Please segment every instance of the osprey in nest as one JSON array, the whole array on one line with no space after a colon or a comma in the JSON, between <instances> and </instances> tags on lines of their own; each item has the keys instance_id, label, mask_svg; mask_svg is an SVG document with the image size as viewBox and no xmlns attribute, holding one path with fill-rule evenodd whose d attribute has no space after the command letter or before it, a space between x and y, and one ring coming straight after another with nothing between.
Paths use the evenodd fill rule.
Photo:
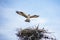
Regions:
<instances>
[{"instance_id":1,"label":"osprey in nest","mask_svg":"<svg viewBox=\"0 0 60 40\"><path fill-rule=\"evenodd\" d=\"M25 13L20 11L21 12L17 11L15 12L20 15L25 17L26 18L25 22L30 22L30 18L35 18L40 17L38 15L34 15L30 16L30 14L26 15Z\"/></svg>"}]
</instances>

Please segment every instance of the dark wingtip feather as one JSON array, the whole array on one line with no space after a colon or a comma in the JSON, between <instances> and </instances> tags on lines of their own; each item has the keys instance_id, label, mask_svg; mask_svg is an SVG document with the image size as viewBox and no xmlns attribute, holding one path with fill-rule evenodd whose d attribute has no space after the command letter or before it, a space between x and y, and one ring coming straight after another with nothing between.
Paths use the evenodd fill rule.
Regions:
<instances>
[{"instance_id":1,"label":"dark wingtip feather","mask_svg":"<svg viewBox=\"0 0 60 40\"><path fill-rule=\"evenodd\" d=\"M16 13L19 13L17 10Z\"/></svg>"}]
</instances>

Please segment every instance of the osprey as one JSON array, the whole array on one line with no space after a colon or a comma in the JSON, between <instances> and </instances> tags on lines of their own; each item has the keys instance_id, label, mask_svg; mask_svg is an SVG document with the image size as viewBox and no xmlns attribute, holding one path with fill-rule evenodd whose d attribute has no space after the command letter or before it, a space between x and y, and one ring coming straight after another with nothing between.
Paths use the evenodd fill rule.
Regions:
<instances>
[{"instance_id":1,"label":"osprey","mask_svg":"<svg viewBox=\"0 0 60 40\"><path fill-rule=\"evenodd\" d=\"M15 12L20 15L25 17L26 18L25 22L30 22L30 18L36 18L40 16L36 15L30 16L30 14L26 15L25 13L20 11L21 12L17 11Z\"/></svg>"}]
</instances>

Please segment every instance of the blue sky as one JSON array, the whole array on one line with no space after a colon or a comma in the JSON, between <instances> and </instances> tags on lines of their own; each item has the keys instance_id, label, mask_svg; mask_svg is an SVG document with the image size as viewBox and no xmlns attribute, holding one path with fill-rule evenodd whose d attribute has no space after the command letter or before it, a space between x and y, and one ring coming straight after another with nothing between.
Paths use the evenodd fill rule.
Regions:
<instances>
[{"instance_id":1,"label":"blue sky","mask_svg":"<svg viewBox=\"0 0 60 40\"><path fill-rule=\"evenodd\" d=\"M42 28L43 27L48 30L49 28L49 31L56 32L54 34L58 40L60 39L60 35L58 34L60 34L59 29L60 31L60 0L0 0L0 40L17 40L18 39L15 34L16 33L16 29L19 28L24 28L37 25L38 23L40 25L39 29L41 27ZM24 17L20 16L21 15L16 14L16 11L22 11L26 13L27 14L31 14L32 15L36 14L40 16L40 17L35 19L31 19L31 22L30 23L26 23L24 20Z\"/></svg>"}]
</instances>

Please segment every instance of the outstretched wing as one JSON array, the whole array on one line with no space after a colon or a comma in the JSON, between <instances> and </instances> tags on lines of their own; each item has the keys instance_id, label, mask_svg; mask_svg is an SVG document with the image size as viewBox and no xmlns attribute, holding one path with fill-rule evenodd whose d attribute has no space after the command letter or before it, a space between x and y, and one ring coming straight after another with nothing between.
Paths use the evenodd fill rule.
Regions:
<instances>
[{"instance_id":1,"label":"outstretched wing","mask_svg":"<svg viewBox=\"0 0 60 40\"><path fill-rule=\"evenodd\" d=\"M22 12L16 11L16 13L20 15L25 17L26 19L28 16Z\"/></svg>"},{"instance_id":2,"label":"outstretched wing","mask_svg":"<svg viewBox=\"0 0 60 40\"><path fill-rule=\"evenodd\" d=\"M36 18L40 16L37 15L32 15L34 16L30 16L30 18Z\"/></svg>"}]
</instances>

